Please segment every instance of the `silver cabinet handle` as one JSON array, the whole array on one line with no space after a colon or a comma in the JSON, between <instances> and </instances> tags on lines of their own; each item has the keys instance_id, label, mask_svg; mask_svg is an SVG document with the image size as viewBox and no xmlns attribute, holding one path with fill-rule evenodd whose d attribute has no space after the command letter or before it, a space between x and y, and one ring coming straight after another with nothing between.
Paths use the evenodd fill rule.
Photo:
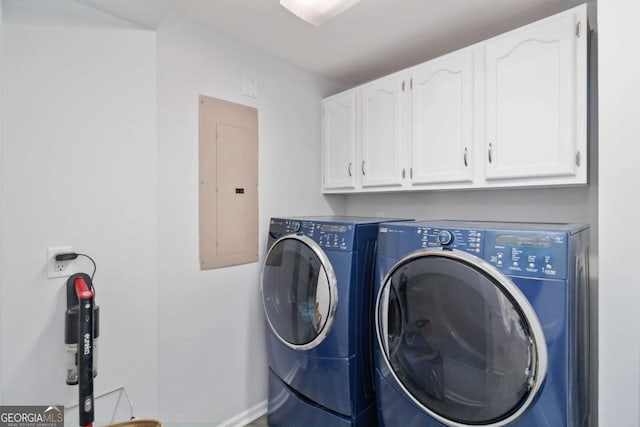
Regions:
<instances>
[{"instance_id":1,"label":"silver cabinet handle","mask_svg":"<svg viewBox=\"0 0 640 427\"><path fill-rule=\"evenodd\" d=\"M365 173L365 162L363 159L361 167L362 173L363 175L367 175Z\"/></svg>"},{"instance_id":2,"label":"silver cabinet handle","mask_svg":"<svg viewBox=\"0 0 640 427\"><path fill-rule=\"evenodd\" d=\"M463 158L465 168L466 167L468 167L468 148L466 147L465 146L464 151Z\"/></svg>"},{"instance_id":3,"label":"silver cabinet handle","mask_svg":"<svg viewBox=\"0 0 640 427\"><path fill-rule=\"evenodd\" d=\"M413 179L413 169L411 166L410 171L410 179Z\"/></svg>"},{"instance_id":4,"label":"silver cabinet handle","mask_svg":"<svg viewBox=\"0 0 640 427\"><path fill-rule=\"evenodd\" d=\"M405 168L403 168L402 171L402 178L405 179Z\"/></svg>"},{"instance_id":5,"label":"silver cabinet handle","mask_svg":"<svg viewBox=\"0 0 640 427\"><path fill-rule=\"evenodd\" d=\"M349 162L348 167L348 173L349 177L352 177L352 164L353 163Z\"/></svg>"},{"instance_id":6,"label":"silver cabinet handle","mask_svg":"<svg viewBox=\"0 0 640 427\"><path fill-rule=\"evenodd\" d=\"M488 159L489 163L492 163L492 143L489 143L488 150Z\"/></svg>"}]
</instances>

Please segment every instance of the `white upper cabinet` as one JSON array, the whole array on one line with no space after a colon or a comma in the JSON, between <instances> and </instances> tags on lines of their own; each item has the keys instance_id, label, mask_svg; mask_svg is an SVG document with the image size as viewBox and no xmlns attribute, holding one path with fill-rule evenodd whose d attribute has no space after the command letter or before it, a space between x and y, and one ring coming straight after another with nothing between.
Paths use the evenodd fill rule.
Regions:
<instances>
[{"instance_id":1,"label":"white upper cabinet","mask_svg":"<svg viewBox=\"0 0 640 427\"><path fill-rule=\"evenodd\" d=\"M351 90L324 100L322 105L323 123L323 189L356 189L356 184L355 176L356 172L356 104L355 91Z\"/></svg>"},{"instance_id":2,"label":"white upper cabinet","mask_svg":"<svg viewBox=\"0 0 640 427\"><path fill-rule=\"evenodd\" d=\"M485 43L486 88L484 108L486 116L485 173L487 180L511 179L527 179L541 177L576 177L581 174L580 181L586 182L586 70L586 39L588 34L586 18L586 7L582 6L495 38Z\"/></svg>"},{"instance_id":3,"label":"white upper cabinet","mask_svg":"<svg viewBox=\"0 0 640 427\"><path fill-rule=\"evenodd\" d=\"M412 121L413 125L412 142L411 178L413 185L462 182L471 182L473 167L473 138L474 134L473 111L473 51L469 49L444 56L413 68L411 72Z\"/></svg>"},{"instance_id":4,"label":"white upper cabinet","mask_svg":"<svg viewBox=\"0 0 640 427\"><path fill-rule=\"evenodd\" d=\"M398 73L365 85L361 89L361 134L362 154L360 168L362 187L390 187L402 185L403 177L402 165L403 159L403 114L403 93L409 88L404 73Z\"/></svg>"},{"instance_id":5,"label":"white upper cabinet","mask_svg":"<svg viewBox=\"0 0 640 427\"><path fill-rule=\"evenodd\" d=\"M438 189L460 189L573 185L587 184L587 116L588 72L587 53L589 33L586 5L582 5L485 41L363 85L325 100L323 106L323 191L335 193Z\"/></svg>"}]
</instances>

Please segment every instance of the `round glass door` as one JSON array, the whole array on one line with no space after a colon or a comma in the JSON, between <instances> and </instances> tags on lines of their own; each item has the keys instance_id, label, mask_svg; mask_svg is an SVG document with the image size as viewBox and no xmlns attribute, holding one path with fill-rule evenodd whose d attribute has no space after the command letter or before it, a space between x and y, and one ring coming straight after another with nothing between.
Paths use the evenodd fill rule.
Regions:
<instances>
[{"instance_id":1,"label":"round glass door","mask_svg":"<svg viewBox=\"0 0 640 427\"><path fill-rule=\"evenodd\" d=\"M324 252L314 241L305 236L291 235L277 240L267 254L262 279L262 292L264 309L269 326L277 337L285 344L296 349L309 349L318 345L330 330L338 300L335 274Z\"/></svg>"},{"instance_id":2,"label":"round glass door","mask_svg":"<svg viewBox=\"0 0 640 427\"><path fill-rule=\"evenodd\" d=\"M517 418L532 401L546 375L546 346L539 321L526 298L512 282L483 260L462 251L422 250L411 255L394 266L385 278L377 299L376 318L378 340L391 373L412 401L433 417L448 426L490 425L494 426L505 425Z\"/></svg>"}]
</instances>

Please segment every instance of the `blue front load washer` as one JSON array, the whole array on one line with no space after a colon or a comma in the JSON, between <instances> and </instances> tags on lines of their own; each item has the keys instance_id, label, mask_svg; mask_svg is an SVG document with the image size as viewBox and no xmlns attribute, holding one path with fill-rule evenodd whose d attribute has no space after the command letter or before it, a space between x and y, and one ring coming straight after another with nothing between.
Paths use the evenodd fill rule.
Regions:
<instances>
[{"instance_id":1,"label":"blue front load washer","mask_svg":"<svg viewBox=\"0 0 640 427\"><path fill-rule=\"evenodd\" d=\"M262 294L267 323L267 346L269 369L269 384L268 421L270 425L297 426L376 426L376 413L373 380L372 344L374 337L373 322L373 267L379 223L385 220L378 218L329 217L304 218L272 218L269 232L269 246L262 277Z\"/></svg>"},{"instance_id":2,"label":"blue front load washer","mask_svg":"<svg viewBox=\"0 0 640 427\"><path fill-rule=\"evenodd\" d=\"M375 376L380 424L388 426L492 426L551 427L587 425L589 412L588 355L588 225L431 221L380 224L376 271L376 316Z\"/></svg>"}]
</instances>

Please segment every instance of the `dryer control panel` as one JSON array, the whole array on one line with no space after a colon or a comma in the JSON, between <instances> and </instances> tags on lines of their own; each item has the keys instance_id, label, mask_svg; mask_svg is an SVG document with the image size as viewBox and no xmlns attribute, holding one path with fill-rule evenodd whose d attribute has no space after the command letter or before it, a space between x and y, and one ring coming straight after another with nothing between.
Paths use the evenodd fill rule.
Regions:
<instances>
[{"instance_id":1,"label":"dryer control panel","mask_svg":"<svg viewBox=\"0 0 640 427\"><path fill-rule=\"evenodd\" d=\"M290 234L294 234L298 232L301 228L301 224L299 221L287 219L272 218L270 222L269 231L269 236L268 247L271 247L274 242L278 239L286 235Z\"/></svg>"},{"instance_id":2,"label":"dryer control panel","mask_svg":"<svg viewBox=\"0 0 640 427\"><path fill-rule=\"evenodd\" d=\"M349 252L353 251L354 232L354 225L350 223L330 222L325 222L305 220L279 219L273 218L270 223L269 240L270 238L269 247L276 240L286 235L293 234L303 235L308 237L315 241L322 249Z\"/></svg>"},{"instance_id":3,"label":"dryer control panel","mask_svg":"<svg viewBox=\"0 0 640 427\"><path fill-rule=\"evenodd\" d=\"M325 250L335 250L348 252L352 251L354 232L354 228L353 224L339 223L325 223L310 221L302 221L301 233L311 238Z\"/></svg>"}]
</instances>

